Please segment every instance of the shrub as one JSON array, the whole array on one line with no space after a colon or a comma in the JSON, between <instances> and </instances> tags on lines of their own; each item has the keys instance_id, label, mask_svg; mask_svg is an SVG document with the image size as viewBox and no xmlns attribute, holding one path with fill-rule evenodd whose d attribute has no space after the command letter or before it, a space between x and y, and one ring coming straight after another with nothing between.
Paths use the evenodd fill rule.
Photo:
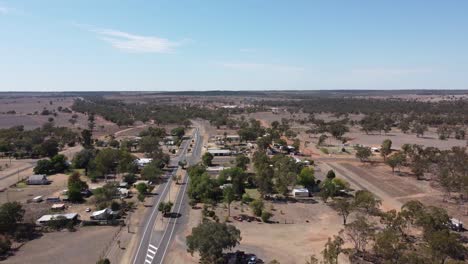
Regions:
<instances>
[{"instance_id":1,"label":"shrub","mask_svg":"<svg viewBox=\"0 0 468 264\"><path fill-rule=\"evenodd\" d=\"M262 221L266 223L267 222L269 222L269 220L272 216L272 213L271 213L267 211L263 211L261 215L261 217Z\"/></svg>"},{"instance_id":2,"label":"shrub","mask_svg":"<svg viewBox=\"0 0 468 264\"><path fill-rule=\"evenodd\" d=\"M264 204L262 200L254 200L249 204L255 216L261 216L264 208Z\"/></svg>"}]
</instances>

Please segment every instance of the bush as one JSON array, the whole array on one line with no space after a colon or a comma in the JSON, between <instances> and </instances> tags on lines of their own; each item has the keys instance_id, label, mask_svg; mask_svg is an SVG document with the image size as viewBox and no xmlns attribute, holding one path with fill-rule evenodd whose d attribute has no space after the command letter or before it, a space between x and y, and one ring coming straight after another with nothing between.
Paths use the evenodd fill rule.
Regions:
<instances>
[{"instance_id":1,"label":"bush","mask_svg":"<svg viewBox=\"0 0 468 264\"><path fill-rule=\"evenodd\" d=\"M261 216L264 208L264 204L262 200L254 200L249 204L255 216Z\"/></svg>"},{"instance_id":2,"label":"bush","mask_svg":"<svg viewBox=\"0 0 468 264\"><path fill-rule=\"evenodd\" d=\"M131 173L128 174L123 177L124 182L126 182L130 185L133 185L137 180L137 178L135 174Z\"/></svg>"},{"instance_id":3,"label":"bush","mask_svg":"<svg viewBox=\"0 0 468 264\"><path fill-rule=\"evenodd\" d=\"M242 202L246 204L249 204L252 200L252 199L248 193L244 193L242 196Z\"/></svg>"},{"instance_id":4,"label":"bush","mask_svg":"<svg viewBox=\"0 0 468 264\"><path fill-rule=\"evenodd\" d=\"M6 236L2 235L0 235L0 255L4 255L4 254L8 253L8 252L11 248L11 242Z\"/></svg>"},{"instance_id":5,"label":"bush","mask_svg":"<svg viewBox=\"0 0 468 264\"><path fill-rule=\"evenodd\" d=\"M213 211L208 211L207 213L207 217L208 216L213 218L215 216L215 212Z\"/></svg>"},{"instance_id":6,"label":"bush","mask_svg":"<svg viewBox=\"0 0 468 264\"><path fill-rule=\"evenodd\" d=\"M261 217L262 221L266 223L270 221L268 220L272 217L272 213L271 213L267 211L263 211L261 215Z\"/></svg>"}]
</instances>

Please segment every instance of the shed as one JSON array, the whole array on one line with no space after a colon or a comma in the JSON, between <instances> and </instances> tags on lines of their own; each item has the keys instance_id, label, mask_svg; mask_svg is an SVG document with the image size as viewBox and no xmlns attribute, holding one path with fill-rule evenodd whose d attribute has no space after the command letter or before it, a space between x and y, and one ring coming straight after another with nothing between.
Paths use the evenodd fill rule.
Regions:
<instances>
[{"instance_id":1,"label":"shed","mask_svg":"<svg viewBox=\"0 0 468 264\"><path fill-rule=\"evenodd\" d=\"M32 201L33 202L38 203L42 201L43 201L43 196L37 196L33 198Z\"/></svg>"},{"instance_id":2,"label":"shed","mask_svg":"<svg viewBox=\"0 0 468 264\"><path fill-rule=\"evenodd\" d=\"M309 197L309 193L308 189L304 188L294 188L292 192L293 196L296 197Z\"/></svg>"},{"instance_id":3,"label":"shed","mask_svg":"<svg viewBox=\"0 0 468 264\"><path fill-rule=\"evenodd\" d=\"M230 156L232 153L232 151L227 149L208 149L208 152L214 156Z\"/></svg>"},{"instance_id":4,"label":"shed","mask_svg":"<svg viewBox=\"0 0 468 264\"><path fill-rule=\"evenodd\" d=\"M74 221L78 220L79 216L77 213L68 213L66 214L60 214L44 215L37 220L36 223L39 225L45 224L51 221L56 220L60 218L65 218L65 219L70 221Z\"/></svg>"},{"instance_id":5,"label":"shed","mask_svg":"<svg viewBox=\"0 0 468 264\"><path fill-rule=\"evenodd\" d=\"M93 212L90 218L94 220L107 220L111 214L112 212L113 211L109 208L105 208L105 209Z\"/></svg>"},{"instance_id":6,"label":"shed","mask_svg":"<svg viewBox=\"0 0 468 264\"><path fill-rule=\"evenodd\" d=\"M46 175L42 174L35 174L37 175L32 175L28 178L27 183L29 185L45 185L49 183L49 182Z\"/></svg>"},{"instance_id":7,"label":"shed","mask_svg":"<svg viewBox=\"0 0 468 264\"><path fill-rule=\"evenodd\" d=\"M136 164L140 167L144 167L145 166L151 162L152 162L153 159L149 158L140 158L135 160Z\"/></svg>"},{"instance_id":8,"label":"shed","mask_svg":"<svg viewBox=\"0 0 468 264\"><path fill-rule=\"evenodd\" d=\"M62 203L60 204L53 204L51 208L53 210L63 210L67 207L64 206L66 205Z\"/></svg>"}]
</instances>

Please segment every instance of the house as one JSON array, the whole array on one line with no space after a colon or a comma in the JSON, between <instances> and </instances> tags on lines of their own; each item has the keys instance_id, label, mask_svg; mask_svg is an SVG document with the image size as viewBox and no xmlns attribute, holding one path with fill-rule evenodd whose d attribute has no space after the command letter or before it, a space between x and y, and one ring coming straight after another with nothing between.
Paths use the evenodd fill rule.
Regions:
<instances>
[{"instance_id":1,"label":"house","mask_svg":"<svg viewBox=\"0 0 468 264\"><path fill-rule=\"evenodd\" d=\"M227 149L216 149L210 148L212 149L208 149L208 152L214 156L228 156L232 155L232 151Z\"/></svg>"},{"instance_id":2,"label":"house","mask_svg":"<svg viewBox=\"0 0 468 264\"><path fill-rule=\"evenodd\" d=\"M109 208L105 208L105 209L93 212L91 216L89 217L93 220L106 220L110 218L112 214L112 210Z\"/></svg>"},{"instance_id":3,"label":"house","mask_svg":"<svg viewBox=\"0 0 468 264\"><path fill-rule=\"evenodd\" d=\"M309 197L309 193L308 189L304 188L294 188L292 192L293 196L296 197Z\"/></svg>"},{"instance_id":4,"label":"house","mask_svg":"<svg viewBox=\"0 0 468 264\"><path fill-rule=\"evenodd\" d=\"M46 175L42 174L35 174L37 175L33 175L28 178L27 183L29 185L44 185L49 184L49 182Z\"/></svg>"},{"instance_id":5,"label":"house","mask_svg":"<svg viewBox=\"0 0 468 264\"><path fill-rule=\"evenodd\" d=\"M49 222L54 220L65 219L69 221L77 221L79 217L80 216L76 213L69 213L65 214L60 214L44 215L37 220L36 223L36 224L41 225L46 224Z\"/></svg>"}]
</instances>

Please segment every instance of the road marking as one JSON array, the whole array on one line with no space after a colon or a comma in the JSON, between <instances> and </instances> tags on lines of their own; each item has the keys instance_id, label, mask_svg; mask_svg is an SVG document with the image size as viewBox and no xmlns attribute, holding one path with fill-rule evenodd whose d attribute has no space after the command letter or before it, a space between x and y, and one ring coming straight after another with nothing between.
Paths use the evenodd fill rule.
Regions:
<instances>
[{"instance_id":1,"label":"road marking","mask_svg":"<svg viewBox=\"0 0 468 264\"><path fill-rule=\"evenodd\" d=\"M148 252L152 253L150 254L155 254L156 252L150 249L148 249Z\"/></svg>"},{"instance_id":2,"label":"road marking","mask_svg":"<svg viewBox=\"0 0 468 264\"><path fill-rule=\"evenodd\" d=\"M133 264L135 264L137 260L139 252L143 243L144 238L148 229L150 221L148 221L144 232L138 248L134 259ZM186 173L186 179L185 184L183 188L184 190L182 194L183 195L180 204L179 202L179 207L177 212L179 215L182 207L182 204L185 198L185 194L187 186L189 179L188 175ZM171 232L162 257L161 260L161 264L164 259L167 250L169 246L169 243L173 235L177 218L176 218ZM196 139L196 143L195 149L197 152L200 147L199 137L198 132L198 128L196 128L195 135ZM147 254L145 259L145 263L151 264L153 259L156 254L153 254L154 256ZM163 196L167 196L168 195L163 195L170 184L166 184L166 185L159 198L156 204L159 204ZM148 251L150 251L150 247L156 250L159 249L150 243L148 243L149 247L148 246ZM168 229L167 227L158 246L162 245L163 239ZM154 210L149 218L152 219L154 214L157 210ZM188 142L185 146L184 153L188 147ZM153 234L152 231L149 240L150 242ZM150 256L151 260L146 259ZM178 154L179 157L183 155ZM178 170L174 170L175 173Z\"/></svg>"},{"instance_id":3,"label":"road marking","mask_svg":"<svg viewBox=\"0 0 468 264\"><path fill-rule=\"evenodd\" d=\"M178 218L176 218L168 240L162 256L161 259L160 263L163 263L166 252L169 247L170 242L172 238L173 233L175 229L175 228ZM183 200L184 202L186 187L188 184L189 178L187 174L186 178L187 177L186 183L184 186L184 192L182 193L183 195L180 203L179 204L179 208L177 212L177 214L180 214L180 209L181 211ZM163 237L164 239L164 236Z\"/></svg>"},{"instance_id":4,"label":"road marking","mask_svg":"<svg viewBox=\"0 0 468 264\"><path fill-rule=\"evenodd\" d=\"M159 249L158 248L151 244L149 244L149 247L153 248L155 250Z\"/></svg>"},{"instance_id":5,"label":"road marking","mask_svg":"<svg viewBox=\"0 0 468 264\"><path fill-rule=\"evenodd\" d=\"M140 241L140 243L138 249L137 249L135 257L133 263L134 264L136 263L138 256L139 253L144 240L145 235L148 230L149 225L151 221L148 221L145 228L144 232ZM152 219L154 214L158 211L156 205L159 204L163 196L164 195L160 195L160 196L156 204L153 209L153 211L150 216L150 219ZM163 190L161 194L165 192L169 185L169 184L166 183L166 185Z\"/></svg>"}]
</instances>

